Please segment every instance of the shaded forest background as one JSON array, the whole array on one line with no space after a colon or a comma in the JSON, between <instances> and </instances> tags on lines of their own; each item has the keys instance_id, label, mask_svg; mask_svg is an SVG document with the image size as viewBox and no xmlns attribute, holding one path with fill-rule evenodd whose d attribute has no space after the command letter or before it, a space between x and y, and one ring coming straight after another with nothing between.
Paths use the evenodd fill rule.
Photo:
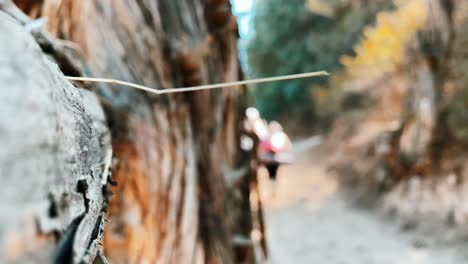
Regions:
<instances>
[{"instance_id":1,"label":"shaded forest background","mask_svg":"<svg viewBox=\"0 0 468 264\"><path fill-rule=\"evenodd\" d=\"M409 218L435 219L461 224L468 220L466 209L460 204L466 195L466 156L468 113L467 45L468 3L458 0L442 0L376 1L354 0L344 1L298 0L285 3L278 1L258 1L255 20L255 32L249 42L248 57L250 74L255 77L288 74L323 69L333 73L330 79L317 79L259 85L254 93L259 106L269 119L281 119L293 130L300 124L303 128L327 132L327 141L338 153L331 168L341 175L341 179L355 188L382 198L385 208L394 213L399 212Z\"/></svg>"},{"instance_id":2,"label":"shaded forest background","mask_svg":"<svg viewBox=\"0 0 468 264\"><path fill-rule=\"evenodd\" d=\"M259 84L253 91L256 100L262 111L268 119L280 119L287 122L286 116L291 117L290 111L294 112L299 120L319 130L328 128L337 114L351 107L361 106L367 102L365 98L353 90L379 86L389 75L394 78L403 77L405 70L410 69L415 56L416 35L430 25L424 22L430 13L421 1L384 1L348 0L341 1L299 0L284 2L272 0L270 1L258 1L255 12L254 31L248 42L249 76L258 77L288 74L318 70L326 70L334 74L331 79L325 78L265 84ZM453 69L452 79L459 84L459 91L463 90L463 78ZM463 32L456 39L457 43L454 52L463 52ZM460 10L456 15L457 28L462 29L463 19ZM456 1L458 6L464 6L462 2Z\"/></svg>"},{"instance_id":3,"label":"shaded forest background","mask_svg":"<svg viewBox=\"0 0 468 264\"><path fill-rule=\"evenodd\" d=\"M339 59L344 55L355 55L353 48L362 37L362 32L365 27L374 23L376 14L380 11L393 7L392 1L313 1L295 0L286 2L273 0L271 1L258 1L254 21L254 35L248 44L247 50L249 69L252 77L284 75L323 69L335 73L344 68ZM291 110L299 117L301 121L312 122L317 121L317 106L312 92L327 83L327 78L305 80L298 80L287 82L280 82L258 85L258 89L253 90L259 105L267 118L277 118Z\"/></svg>"}]
</instances>

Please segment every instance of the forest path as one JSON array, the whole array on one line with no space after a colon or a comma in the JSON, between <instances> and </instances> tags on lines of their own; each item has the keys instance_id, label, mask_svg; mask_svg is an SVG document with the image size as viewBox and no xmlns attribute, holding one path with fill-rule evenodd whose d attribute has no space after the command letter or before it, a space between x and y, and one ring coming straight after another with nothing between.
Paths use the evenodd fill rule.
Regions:
<instances>
[{"instance_id":1,"label":"forest path","mask_svg":"<svg viewBox=\"0 0 468 264\"><path fill-rule=\"evenodd\" d=\"M306 264L311 263L338 264L449 264L468 263L468 260L461 259L460 248L454 247L431 247L423 240L410 232L404 232L397 226L374 212L359 208L352 204L340 190L337 179L326 172L327 155L321 152L319 147L303 153L296 164L280 168L278 181L275 188L275 196L271 195L272 186L264 169L259 170L261 193L265 206L267 237L271 259L266 263L275 264Z\"/></svg>"}]
</instances>

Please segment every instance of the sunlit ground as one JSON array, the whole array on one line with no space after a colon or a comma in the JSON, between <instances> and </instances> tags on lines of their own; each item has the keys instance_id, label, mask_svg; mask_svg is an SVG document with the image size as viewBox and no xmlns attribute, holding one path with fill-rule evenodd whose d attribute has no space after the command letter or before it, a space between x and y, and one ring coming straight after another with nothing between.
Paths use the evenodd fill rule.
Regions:
<instances>
[{"instance_id":1,"label":"sunlit ground","mask_svg":"<svg viewBox=\"0 0 468 264\"><path fill-rule=\"evenodd\" d=\"M443 264L468 263L461 260L456 248L432 248L418 245L418 238L411 234L402 232L397 226L393 225L383 217L351 205L345 195L341 194L337 180L326 172L326 163L329 156L318 149L300 154L298 163L280 168L279 177L275 187L269 180L265 169L261 169L259 175L261 187L261 193L266 210L266 216L267 236L271 257L267 263L278 264L286 263L367 264L426 264L439 263Z\"/></svg>"},{"instance_id":2,"label":"sunlit ground","mask_svg":"<svg viewBox=\"0 0 468 264\"><path fill-rule=\"evenodd\" d=\"M268 207L272 209L283 209L300 204L309 210L318 210L325 203L322 203L336 194L338 186L337 181L333 178L327 178L326 174L321 166L313 166L301 160L300 163L290 166L284 166L280 168L279 177L276 183L272 182L268 179L267 169L261 168L259 173L260 179L262 197Z\"/></svg>"}]
</instances>

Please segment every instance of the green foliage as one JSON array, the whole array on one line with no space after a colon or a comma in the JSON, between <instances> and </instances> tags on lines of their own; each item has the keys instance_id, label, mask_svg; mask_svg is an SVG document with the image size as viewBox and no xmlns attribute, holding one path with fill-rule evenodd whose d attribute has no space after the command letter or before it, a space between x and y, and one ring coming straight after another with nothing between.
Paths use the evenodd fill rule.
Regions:
<instances>
[{"instance_id":1,"label":"green foliage","mask_svg":"<svg viewBox=\"0 0 468 264\"><path fill-rule=\"evenodd\" d=\"M307 1L303 0L263 0L257 2L254 24L255 35L249 43L247 50L250 74L254 78L298 73L318 70L337 71L341 69L340 56L353 54L353 47L361 38L362 30L365 26L374 22L376 13L381 10L392 6L391 1L366 0L368 1L338 0ZM313 87L321 86L327 84L327 78L321 77L317 78L271 83L258 85L254 92L259 107L267 118L275 118L282 114L291 114L291 112L310 119L314 118L312 94ZM315 7L325 7L320 9Z\"/></svg>"}]
</instances>

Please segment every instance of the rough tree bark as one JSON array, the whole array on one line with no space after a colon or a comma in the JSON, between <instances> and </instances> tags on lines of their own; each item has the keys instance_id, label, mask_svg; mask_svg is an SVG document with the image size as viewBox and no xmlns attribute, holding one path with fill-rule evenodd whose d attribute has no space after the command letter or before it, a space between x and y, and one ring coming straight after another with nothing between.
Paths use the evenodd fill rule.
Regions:
<instances>
[{"instance_id":1,"label":"rough tree bark","mask_svg":"<svg viewBox=\"0 0 468 264\"><path fill-rule=\"evenodd\" d=\"M2 262L8 261L21 263L46 262L51 259L55 262L63 262L84 260L88 262L95 257L99 249L98 244L102 234L107 198L102 190L107 185L108 173L112 157L110 137L103 112L96 97L90 92L75 88L66 80L57 67L42 52L29 32L15 20L4 13L0 13L0 60L3 66L0 75L1 120L0 141L2 148L0 155L0 174L3 182L0 227L4 252L1 256ZM51 247L54 242L54 236L57 241L57 247Z\"/></svg>"},{"instance_id":2,"label":"rough tree bark","mask_svg":"<svg viewBox=\"0 0 468 264\"><path fill-rule=\"evenodd\" d=\"M97 95L72 87L55 67L45 59L44 53L51 56L64 74L116 78L162 88L237 80L239 76L239 67L236 55L236 24L228 0L95 1L49 0L39 1L15 0L18 6L33 18L47 17L46 29L54 38L42 32L36 25L41 23L24 17L6 0L0 0L0 37L4 40L0 46L0 60L10 71L0 71L1 94L2 102L0 138L2 147L13 146L0 152L1 179L18 179L2 189L7 191L10 211L3 212L1 234L7 252L2 257L11 262L23 262L26 258L47 262L53 256L79 262L104 261L104 254L111 263L253 263L254 259L249 237L252 228L249 202L247 159L243 158L238 145L242 98L240 89L157 96L119 86L112 87L102 84L86 84ZM108 177L111 150L118 161ZM102 235L104 253L100 252L99 242ZM115 194L107 205L110 190ZM33 30L34 41L26 29ZM115 180L118 186L109 188ZM42 53L34 42L40 43ZM111 149L108 128L112 137ZM12 119L16 114L20 119Z\"/></svg>"}]
</instances>

